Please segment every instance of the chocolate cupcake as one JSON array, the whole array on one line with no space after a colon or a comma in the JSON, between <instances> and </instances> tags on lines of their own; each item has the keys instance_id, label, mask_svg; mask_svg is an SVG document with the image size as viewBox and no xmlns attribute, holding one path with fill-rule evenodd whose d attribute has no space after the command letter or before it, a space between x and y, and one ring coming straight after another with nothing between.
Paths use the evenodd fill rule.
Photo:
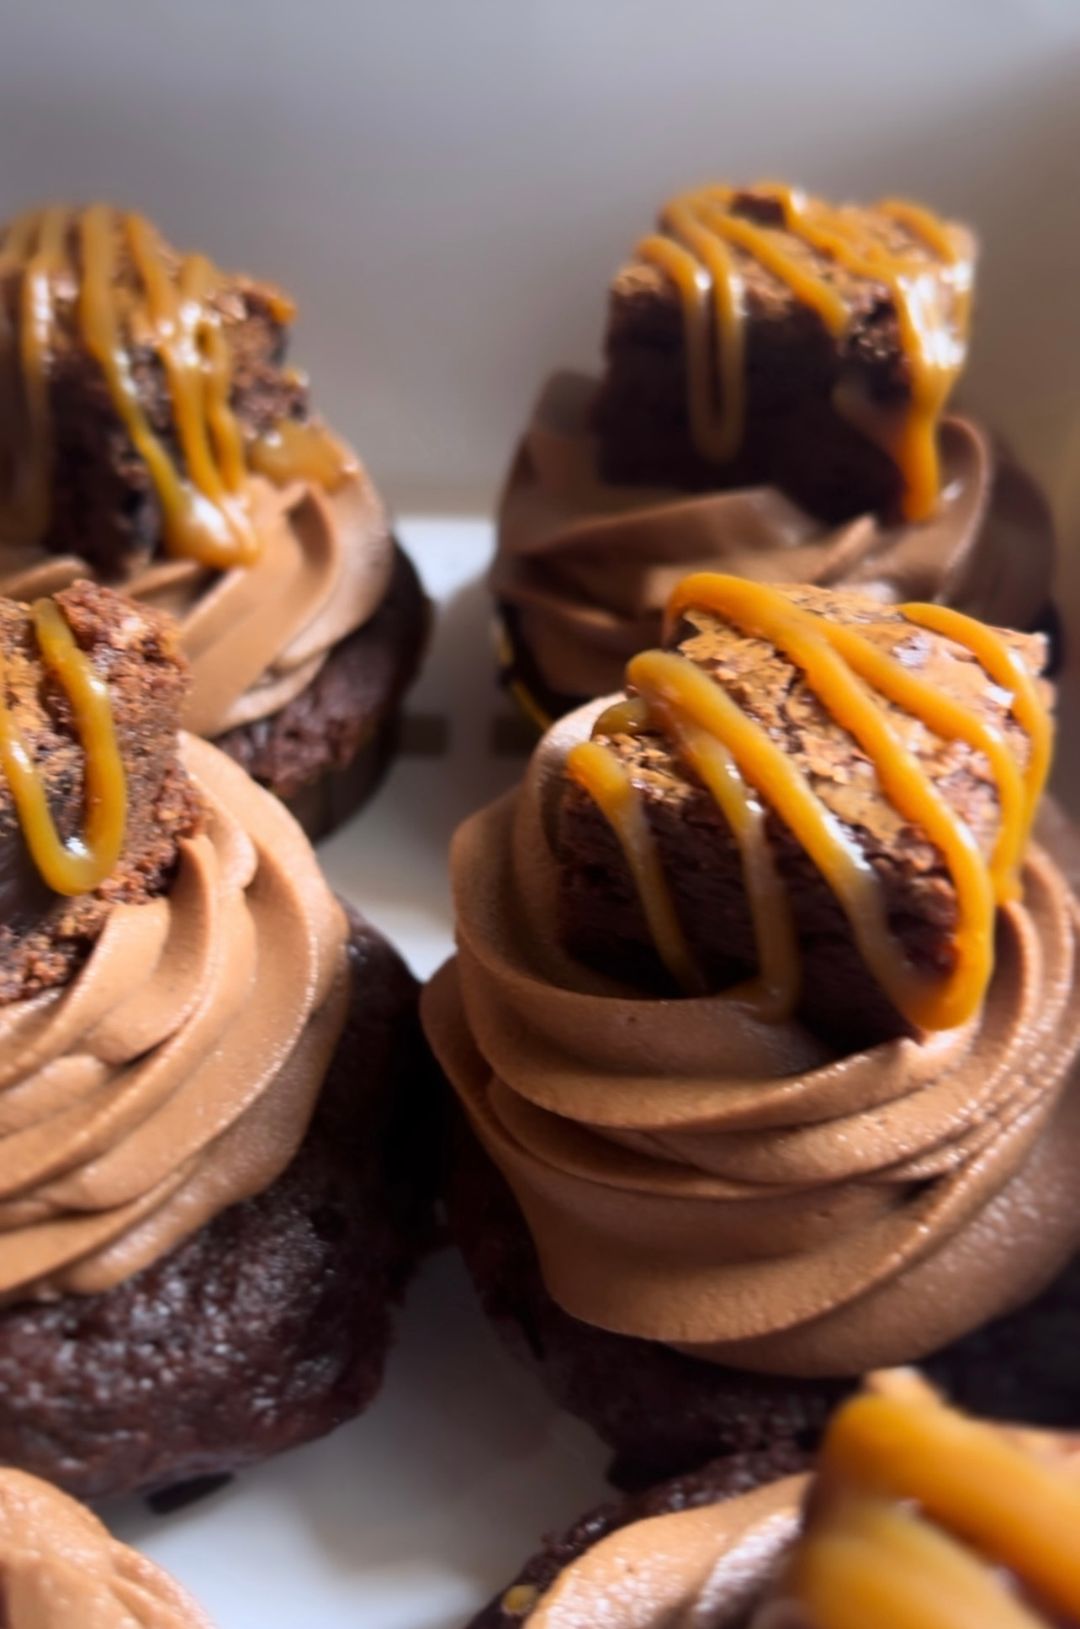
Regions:
<instances>
[{"instance_id":1,"label":"chocolate cupcake","mask_svg":"<svg viewBox=\"0 0 1080 1629\"><path fill-rule=\"evenodd\" d=\"M174 625L161 614L87 582L28 607L0 600L0 1237L0 1461L45 1477L85 1498L159 1488L230 1470L327 1431L366 1406L377 1390L390 1337L390 1308L410 1269L424 1221L426 1166L415 1124L426 1078L415 1012L416 985L390 945L331 896L306 839L286 809L213 745L176 731L188 680Z\"/></svg>"},{"instance_id":2,"label":"chocolate cupcake","mask_svg":"<svg viewBox=\"0 0 1080 1629\"><path fill-rule=\"evenodd\" d=\"M98 205L82 211L54 205L18 216L0 236L0 594L27 600L90 576L177 616L193 676L183 723L190 731L213 740L291 808L314 839L359 807L388 760L400 700L416 672L426 639L428 610L414 567L394 541L383 504L356 455L311 413L306 379L284 361L293 304L279 289L216 269L202 254L178 253L142 217Z\"/></svg>"},{"instance_id":3,"label":"chocolate cupcake","mask_svg":"<svg viewBox=\"0 0 1080 1629\"><path fill-rule=\"evenodd\" d=\"M1049 509L1037 487L977 420L945 412L966 355L975 252L972 233L918 206L893 200L869 208L835 207L782 185L745 190L711 186L673 200L611 284L604 378L561 373L546 383L511 468L499 510L498 550L490 579L500 618L503 675L528 712L541 722L619 686L625 661L658 641L663 604L678 579L694 570L715 569L758 580L858 589L885 603L936 601L1022 631L1050 625L1054 540Z\"/></svg>"},{"instance_id":4,"label":"chocolate cupcake","mask_svg":"<svg viewBox=\"0 0 1080 1629\"><path fill-rule=\"evenodd\" d=\"M858 1624L932 1624L942 1629L1055 1629L1080 1623L1080 1584L1073 1533L1080 1516L1080 1451L1076 1437L983 1424L953 1412L910 1370L874 1376L866 1395L847 1403L832 1423L814 1473L767 1481L768 1461L749 1464L733 1479L731 1465L715 1466L592 1513L560 1537L551 1538L511 1585L475 1619L471 1629L563 1629L601 1622L613 1629L655 1629L674 1623L705 1623L718 1629L839 1629Z\"/></svg>"},{"instance_id":5,"label":"chocolate cupcake","mask_svg":"<svg viewBox=\"0 0 1080 1629\"><path fill-rule=\"evenodd\" d=\"M7 1629L138 1629L212 1629L209 1619L174 1580L146 1557L114 1539L106 1527L89 1511L55 1487L14 1469L0 1468L0 1575L3 1579L4 1623Z\"/></svg>"},{"instance_id":6,"label":"chocolate cupcake","mask_svg":"<svg viewBox=\"0 0 1080 1629\"><path fill-rule=\"evenodd\" d=\"M1080 1133L1080 1002L1077 998L1077 837L1041 791L1051 754L1040 636L1000 633L937 605L885 608L858 594L699 575L683 584L670 607L669 648L641 654L628 666L628 692L570 715L541 741L522 787L464 824L452 848L459 951L423 995L424 1023L463 1108L449 1183L451 1221L488 1313L564 1405L590 1422L615 1450L621 1480L649 1480L782 1440L812 1444L837 1400L870 1368L924 1359L967 1406L1017 1419L1069 1425L1080 1417L1075 1365L1080 1217L1071 1179Z\"/></svg>"}]
</instances>

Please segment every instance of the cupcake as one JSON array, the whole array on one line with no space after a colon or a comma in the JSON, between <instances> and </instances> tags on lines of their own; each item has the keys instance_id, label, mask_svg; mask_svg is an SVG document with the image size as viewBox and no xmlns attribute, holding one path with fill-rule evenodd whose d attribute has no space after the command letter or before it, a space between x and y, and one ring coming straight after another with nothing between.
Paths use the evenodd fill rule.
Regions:
<instances>
[{"instance_id":1,"label":"cupcake","mask_svg":"<svg viewBox=\"0 0 1080 1629\"><path fill-rule=\"evenodd\" d=\"M0 1575L3 1579L4 1623L7 1629L138 1629L212 1629L209 1619L170 1576L144 1556L114 1539L105 1526L88 1510L55 1487L14 1469L0 1468Z\"/></svg>"},{"instance_id":2,"label":"cupcake","mask_svg":"<svg viewBox=\"0 0 1080 1629\"><path fill-rule=\"evenodd\" d=\"M425 1027L462 1107L449 1183L451 1221L487 1312L565 1406L589 1421L615 1450L618 1480L651 1480L781 1439L814 1442L835 1403L869 1370L923 1359L966 1405L995 1415L1059 1425L1080 1416L1075 1364L1080 1218L1072 1175L1080 1141L1076 834L1042 791L1052 747L1042 636L999 632L939 605L887 607L853 591L772 587L710 573L685 580L669 605L668 646L632 660L625 692L570 714L540 742L522 786L465 823L452 847L458 951L423 995Z\"/></svg>"},{"instance_id":3,"label":"cupcake","mask_svg":"<svg viewBox=\"0 0 1080 1629\"><path fill-rule=\"evenodd\" d=\"M366 1406L380 1385L393 1301L409 1270L423 1218L421 1138L404 1159L394 1117L413 1114L424 1077L412 978L390 945L331 895L302 831L284 808L215 746L176 730L187 692L186 668L169 618L88 582L30 606L0 600L0 1235L0 1459L87 1498L165 1488L232 1469L323 1433Z\"/></svg>"},{"instance_id":4,"label":"cupcake","mask_svg":"<svg viewBox=\"0 0 1080 1629\"><path fill-rule=\"evenodd\" d=\"M791 1476L757 1485L768 1462L749 1463L736 1480L731 1466L715 1467L592 1513L534 1557L515 1583L475 1619L473 1629L574 1629L601 1622L613 1629L660 1629L661 1625L707 1623L711 1629L845 1629L854 1624L933 1626L937 1629L1056 1629L1080 1623L1080 1575L1074 1535L1080 1518L1080 1461L1076 1437L990 1425L953 1412L911 1371L876 1376L866 1394L847 1402L834 1418L812 1476Z\"/></svg>"},{"instance_id":5,"label":"cupcake","mask_svg":"<svg viewBox=\"0 0 1080 1629\"><path fill-rule=\"evenodd\" d=\"M28 600L91 576L177 618L192 674L184 721L187 730L212 740L290 807L314 839L358 807L388 760L400 698L415 675L426 638L428 612L414 567L394 541L383 504L357 456L311 412L306 378L283 359L294 306L280 289L216 269L203 255L177 252L143 217L97 204L83 211L53 205L18 216L0 237L0 594Z\"/></svg>"},{"instance_id":6,"label":"cupcake","mask_svg":"<svg viewBox=\"0 0 1080 1629\"><path fill-rule=\"evenodd\" d=\"M870 208L832 206L788 186L764 185L745 190L714 186L673 199L611 285L603 379L560 373L546 383L512 464L500 505L497 553L490 580L499 611L503 675L528 712L542 721L619 687L625 661L657 642L664 601L679 578L695 569L716 569L756 580L858 589L886 604L917 600L940 602L998 624L1028 630L1048 622L1055 549L1048 507L1034 484L976 419L946 411L966 357L975 254L973 234L915 204L890 199Z\"/></svg>"}]
</instances>

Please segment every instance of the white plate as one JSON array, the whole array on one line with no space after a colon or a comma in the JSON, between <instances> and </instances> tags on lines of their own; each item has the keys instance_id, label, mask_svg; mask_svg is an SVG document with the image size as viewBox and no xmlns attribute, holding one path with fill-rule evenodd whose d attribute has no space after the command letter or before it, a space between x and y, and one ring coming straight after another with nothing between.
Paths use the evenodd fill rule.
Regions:
<instances>
[{"instance_id":1,"label":"white plate","mask_svg":"<svg viewBox=\"0 0 1080 1629\"><path fill-rule=\"evenodd\" d=\"M429 1263L409 1294L383 1392L365 1416L330 1437L243 1473L224 1490L172 1516L156 1517L134 1500L104 1513L118 1535L160 1560L191 1590L222 1629L455 1629L512 1575L546 1528L565 1524L604 1495L602 1448L589 1431L548 1405L536 1381L504 1353L479 1312L463 1271L448 1252ZM492 545L489 525L469 520L413 520L400 530L439 609L433 646L409 712L449 721L449 751L437 757L402 756L373 804L321 849L331 882L394 939L418 975L425 978L452 948L445 847L457 820L517 778L522 762L491 755L494 717L506 711L493 686L489 604L480 581Z\"/></svg>"}]
</instances>

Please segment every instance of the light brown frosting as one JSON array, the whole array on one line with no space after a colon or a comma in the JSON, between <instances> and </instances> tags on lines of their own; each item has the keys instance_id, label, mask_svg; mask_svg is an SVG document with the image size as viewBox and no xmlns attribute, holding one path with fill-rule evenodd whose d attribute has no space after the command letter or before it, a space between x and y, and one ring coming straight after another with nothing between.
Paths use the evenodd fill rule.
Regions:
<instances>
[{"instance_id":1,"label":"light brown frosting","mask_svg":"<svg viewBox=\"0 0 1080 1629\"><path fill-rule=\"evenodd\" d=\"M851 1374L924 1356L1036 1293L1067 1261L1080 1239L1074 1172L1080 1153L1080 1013L1076 960L1078 909L1070 884L1043 848L1031 850L1023 902L1002 911L994 979L981 1017L960 1029L838 1058L796 1021L765 1024L731 997L648 999L581 966L558 948L552 827L565 756L607 702L572 713L543 738L523 787L472 818L458 832L451 850L459 952L425 992L425 1027L481 1139L512 1187L533 1235L547 1287L568 1313L599 1327L676 1346L699 1357L758 1370L807 1376ZM1048 809L1045 839L1076 877L1076 844L1063 817Z\"/></svg>"},{"instance_id":2,"label":"light brown frosting","mask_svg":"<svg viewBox=\"0 0 1080 1629\"><path fill-rule=\"evenodd\" d=\"M775 1574L797 1534L807 1477L791 1477L723 1503L647 1518L608 1534L565 1568L527 1618L528 1629L595 1629L598 1624L615 1629L734 1629L742 1624Z\"/></svg>"},{"instance_id":3,"label":"light brown frosting","mask_svg":"<svg viewBox=\"0 0 1080 1629\"><path fill-rule=\"evenodd\" d=\"M288 1164L303 1137L344 1021L348 996L344 917L302 832L284 808L214 747L185 735L181 758L208 810L203 831L181 842L178 872L168 893L145 904L115 906L87 960L69 985L0 1009L0 1299L104 1291L164 1254L226 1207L265 1189Z\"/></svg>"},{"instance_id":4,"label":"light brown frosting","mask_svg":"<svg viewBox=\"0 0 1080 1629\"><path fill-rule=\"evenodd\" d=\"M498 550L489 581L496 599L514 610L521 635L545 682L555 694L593 696L617 689L629 656L660 643L662 610L674 586L690 572L713 569L766 581L858 588L888 604L914 600L943 602L995 625L1030 629L1049 601L1054 557L1053 525L1036 484L996 452L985 432L969 418L948 418L942 430L943 494L939 512L927 523L886 525L870 514L837 526L825 526L772 486L697 493L611 485L600 479L588 419L594 383L579 375L562 373L548 381L517 453L500 506Z\"/></svg>"},{"instance_id":5,"label":"light brown frosting","mask_svg":"<svg viewBox=\"0 0 1080 1629\"><path fill-rule=\"evenodd\" d=\"M179 619L182 646L191 666L192 683L183 723L193 732L210 738L277 712L313 680L333 646L368 622L384 601L393 566L393 544L386 513L368 475L358 466L332 494L308 480L278 489L259 476L250 479L251 515L261 548L255 564L220 573L187 558L155 558L136 565L124 580L110 585ZM94 572L83 559L6 546L0 554L0 594L20 600L51 594Z\"/></svg>"},{"instance_id":6,"label":"light brown frosting","mask_svg":"<svg viewBox=\"0 0 1080 1629\"><path fill-rule=\"evenodd\" d=\"M0 1473L0 1596L4 1629L211 1629L210 1621L168 1574L138 1552L118 1542L90 1511L51 1485L16 1470L2 1469Z\"/></svg>"}]
</instances>

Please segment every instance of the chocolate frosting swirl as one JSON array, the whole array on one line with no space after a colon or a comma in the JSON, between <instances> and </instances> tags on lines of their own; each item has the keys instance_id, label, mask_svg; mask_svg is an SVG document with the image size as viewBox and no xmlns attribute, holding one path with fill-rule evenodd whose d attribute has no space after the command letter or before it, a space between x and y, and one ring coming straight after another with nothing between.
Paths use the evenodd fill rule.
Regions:
<instances>
[{"instance_id":1,"label":"chocolate frosting swirl","mask_svg":"<svg viewBox=\"0 0 1080 1629\"><path fill-rule=\"evenodd\" d=\"M666 1343L711 1361L799 1376L854 1374L927 1354L1037 1293L1067 1261L1080 1239L1073 1172L1080 1153L1080 1001L1077 997L1077 904L1069 883L1044 849L1033 848L1026 867L1024 901L1001 912L994 979L981 1016L961 1029L836 1057L796 1021L765 1025L730 996L651 1000L573 962L557 945L553 819L566 751L588 735L602 701L568 716L541 741L523 786L465 823L451 849L459 952L425 992L425 1027L481 1139L513 1188L531 1230L549 1292L570 1315L609 1330ZM1078 875L1076 839L1052 807L1043 825L1046 844Z\"/></svg>"},{"instance_id":2,"label":"chocolate frosting swirl","mask_svg":"<svg viewBox=\"0 0 1080 1629\"><path fill-rule=\"evenodd\" d=\"M5 1629L135 1629L211 1629L210 1621L179 1586L149 1559L117 1541L90 1511L49 1484L15 1470L0 1469L0 1571Z\"/></svg>"},{"instance_id":3,"label":"chocolate frosting swirl","mask_svg":"<svg viewBox=\"0 0 1080 1629\"><path fill-rule=\"evenodd\" d=\"M944 602L997 626L1031 629L1050 600L1055 538L1049 510L1036 485L969 418L949 417L943 425L943 496L939 511L930 522L886 524L868 513L840 526L825 526L772 486L689 494L672 490L613 486L600 479L588 420L594 382L567 372L552 378L543 391L513 463L500 508L498 550L489 581L496 599L512 611L522 640L547 687L558 696L596 696L620 687L625 663L636 652L660 643L661 612L675 584L692 571L714 569L763 581L857 588L888 604L912 600Z\"/></svg>"},{"instance_id":4,"label":"chocolate frosting swirl","mask_svg":"<svg viewBox=\"0 0 1080 1629\"><path fill-rule=\"evenodd\" d=\"M203 831L181 842L178 871L169 894L140 905L116 905L87 960L70 985L0 1009L0 1300L104 1291L164 1254L229 1205L265 1189L286 1166L301 1142L345 1018L348 986L344 916L324 881L308 842L289 814L219 751L194 737L182 737L182 760L208 810Z\"/></svg>"},{"instance_id":5,"label":"chocolate frosting swirl","mask_svg":"<svg viewBox=\"0 0 1080 1629\"><path fill-rule=\"evenodd\" d=\"M137 565L123 581L113 584L131 597L176 615L193 679L183 723L195 733L211 738L279 711L314 678L332 647L371 619L385 598L393 566L393 544L386 513L366 473L357 467L332 494L311 481L294 482L279 490L258 476L250 480L250 502L261 551L255 564L223 573L208 569L191 559L152 559ZM95 575L85 560L7 546L0 555L0 595L23 600L54 594L78 579Z\"/></svg>"}]
</instances>

